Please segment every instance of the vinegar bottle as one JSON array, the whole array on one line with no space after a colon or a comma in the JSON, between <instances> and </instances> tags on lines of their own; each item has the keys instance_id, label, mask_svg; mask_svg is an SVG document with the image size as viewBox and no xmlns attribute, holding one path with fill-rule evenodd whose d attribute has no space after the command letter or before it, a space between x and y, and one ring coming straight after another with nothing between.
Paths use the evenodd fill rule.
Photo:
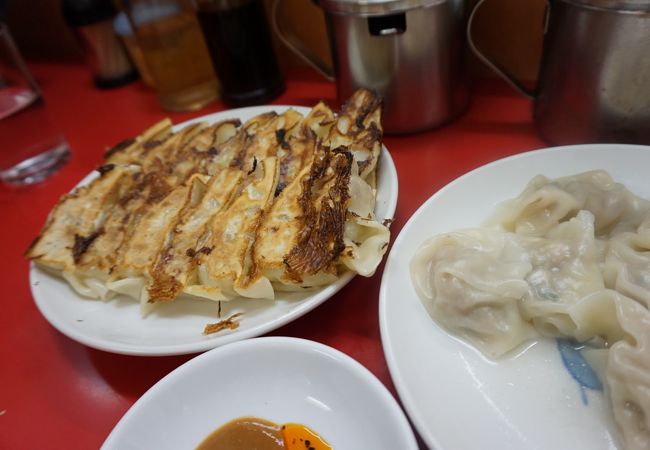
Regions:
<instances>
[{"instance_id":1,"label":"vinegar bottle","mask_svg":"<svg viewBox=\"0 0 650 450\"><path fill-rule=\"evenodd\" d=\"M261 0L194 0L194 5L212 60L217 76L221 83L223 101L232 106L241 106L265 103L280 95L285 90L285 83L277 62L263 6Z\"/></svg>"}]
</instances>

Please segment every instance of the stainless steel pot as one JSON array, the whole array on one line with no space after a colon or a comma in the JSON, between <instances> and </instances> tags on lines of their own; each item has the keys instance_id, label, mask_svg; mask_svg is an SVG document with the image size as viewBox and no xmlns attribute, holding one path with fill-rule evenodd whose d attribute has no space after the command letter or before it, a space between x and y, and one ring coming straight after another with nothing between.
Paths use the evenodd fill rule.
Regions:
<instances>
[{"instance_id":1,"label":"stainless steel pot","mask_svg":"<svg viewBox=\"0 0 650 450\"><path fill-rule=\"evenodd\" d=\"M471 26L477 10L487 0L479 0L471 14L468 25L468 37L471 48L481 59L522 93L534 99L533 116L535 124L542 137L554 144L567 144L597 142L650 143L650 3L646 0L548 0L544 31L544 49L536 88L529 90L481 52L472 40Z\"/></svg>"},{"instance_id":2,"label":"stainless steel pot","mask_svg":"<svg viewBox=\"0 0 650 450\"><path fill-rule=\"evenodd\" d=\"M465 110L469 98L467 81L464 64L464 31L466 20L465 0L314 0L325 12L333 69L328 68L296 39L278 26L278 0L275 1L273 15L276 32L285 44L327 77L336 80L339 101L345 101L359 86L376 90L384 99L383 126L387 133L410 133L435 127L450 121Z\"/></svg>"}]
</instances>

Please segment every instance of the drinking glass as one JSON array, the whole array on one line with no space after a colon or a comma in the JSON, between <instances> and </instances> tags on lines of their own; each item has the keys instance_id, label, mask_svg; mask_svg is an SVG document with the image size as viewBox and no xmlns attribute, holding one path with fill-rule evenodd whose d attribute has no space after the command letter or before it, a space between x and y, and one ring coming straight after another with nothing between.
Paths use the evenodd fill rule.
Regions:
<instances>
[{"instance_id":1,"label":"drinking glass","mask_svg":"<svg viewBox=\"0 0 650 450\"><path fill-rule=\"evenodd\" d=\"M21 185L36 183L41 181L61 168L69 160L70 152L65 137L51 125L41 93L19 52L9 32L7 25L0 22L0 181L8 184Z\"/></svg>"},{"instance_id":2,"label":"drinking glass","mask_svg":"<svg viewBox=\"0 0 650 450\"><path fill-rule=\"evenodd\" d=\"M130 0L124 2L126 11L150 73L153 79L159 102L164 109L172 111L186 111L199 109L218 98L218 84L206 45L194 12L187 0Z\"/></svg>"}]
</instances>

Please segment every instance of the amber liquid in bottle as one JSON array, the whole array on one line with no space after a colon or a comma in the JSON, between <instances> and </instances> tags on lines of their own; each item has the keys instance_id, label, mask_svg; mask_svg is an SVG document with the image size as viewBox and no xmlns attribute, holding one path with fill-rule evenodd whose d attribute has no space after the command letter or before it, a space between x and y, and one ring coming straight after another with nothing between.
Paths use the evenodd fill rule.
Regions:
<instances>
[{"instance_id":1,"label":"amber liquid in bottle","mask_svg":"<svg viewBox=\"0 0 650 450\"><path fill-rule=\"evenodd\" d=\"M173 111L182 111L198 109L216 99L218 92L218 86L207 49L195 17L191 10L182 10L177 13L142 24L137 27L137 38L145 58L155 84L159 101L165 109Z\"/></svg>"}]
</instances>

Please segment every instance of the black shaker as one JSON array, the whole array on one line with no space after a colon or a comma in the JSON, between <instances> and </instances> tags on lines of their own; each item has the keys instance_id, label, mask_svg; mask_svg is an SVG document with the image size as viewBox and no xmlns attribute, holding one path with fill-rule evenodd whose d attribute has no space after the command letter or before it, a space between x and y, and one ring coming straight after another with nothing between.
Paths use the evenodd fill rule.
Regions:
<instances>
[{"instance_id":1,"label":"black shaker","mask_svg":"<svg viewBox=\"0 0 650 450\"><path fill-rule=\"evenodd\" d=\"M217 75L221 84L221 97L224 102L232 106L245 106L265 103L280 95L285 89L284 79L278 65L271 38L262 0L194 0L196 11L212 60Z\"/></svg>"},{"instance_id":2,"label":"black shaker","mask_svg":"<svg viewBox=\"0 0 650 450\"><path fill-rule=\"evenodd\" d=\"M113 30L113 19L117 13L112 0L61 0L61 10L67 25L73 29L79 41L83 48L86 61L93 74L93 79L96 87L103 89L118 87L136 80L138 75L122 43Z\"/></svg>"}]
</instances>

